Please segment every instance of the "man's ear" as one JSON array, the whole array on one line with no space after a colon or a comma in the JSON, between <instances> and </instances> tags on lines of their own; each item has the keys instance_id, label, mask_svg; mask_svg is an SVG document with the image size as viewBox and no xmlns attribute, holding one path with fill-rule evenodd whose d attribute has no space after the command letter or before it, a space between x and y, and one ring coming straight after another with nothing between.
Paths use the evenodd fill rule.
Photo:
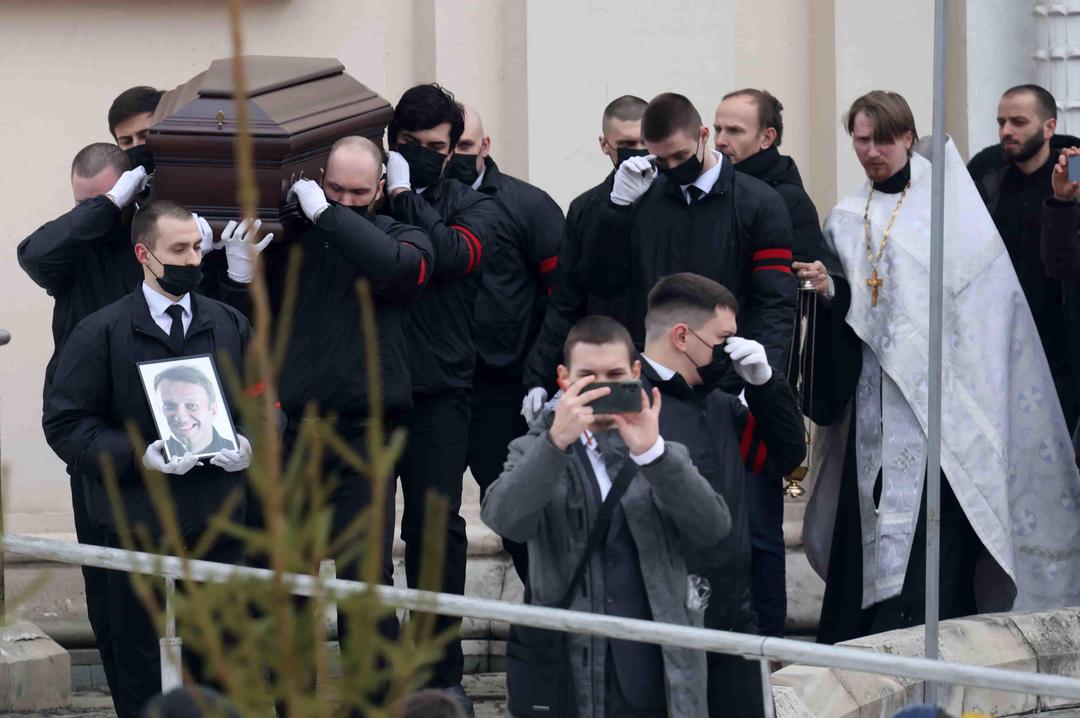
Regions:
<instances>
[{"instance_id":1,"label":"man's ear","mask_svg":"<svg viewBox=\"0 0 1080 718\"><path fill-rule=\"evenodd\" d=\"M149 251L146 246L140 242L135 244L133 248L136 260L141 264L146 265L149 261L150 256Z\"/></svg>"},{"instance_id":2,"label":"man's ear","mask_svg":"<svg viewBox=\"0 0 1080 718\"><path fill-rule=\"evenodd\" d=\"M1051 118L1047 120L1044 126L1044 135L1047 140L1054 135L1056 131L1057 119L1055 118Z\"/></svg>"},{"instance_id":3,"label":"man's ear","mask_svg":"<svg viewBox=\"0 0 1080 718\"><path fill-rule=\"evenodd\" d=\"M602 134L598 139L599 146L603 154L607 154L611 149L605 137Z\"/></svg>"},{"instance_id":4,"label":"man's ear","mask_svg":"<svg viewBox=\"0 0 1080 718\"><path fill-rule=\"evenodd\" d=\"M217 417L219 410L218 404L215 400L215 402L211 402L208 408L210 413L212 417Z\"/></svg>"},{"instance_id":5,"label":"man's ear","mask_svg":"<svg viewBox=\"0 0 1080 718\"><path fill-rule=\"evenodd\" d=\"M318 183L321 188L324 185L325 175L325 168L320 168L319 173L319 178Z\"/></svg>"},{"instance_id":6,"label":"man's ear","mask_svg":"<svg viewBox=\"0 0 1080 718\"><path fill-rule=\"evenodd\" d=\"M760 147L761 150L769 149L771 147L776 143L777 135L776 128L770 127L764 130L763 135L763 141Z\"/></svg>"},{"instance_id":7,"label":"man's ear","mask_svg":"<svg viewBox=\"0 0 1080 718\"><path fill-rule=\"evenodd\" d=\"M489 136L485 136L482 141L478 155L481 157L487 157L490 153L491 143L491 139Z\"/></svg>"},{"instance_id":8,"label":"man's ear","mask_svg":"<svg viewBox=\"0 0 1080 718\"><path fill-rule=\"evenodd\" d=\"M678 323L671 327L669 334L670 339L674 347L681 352L685 352L688 339L688 329L686 324Z\"/></svg>"},{"instance_id":9,"label":"man's ear","mask_svg":"<svg viewBox=\"0 0 1080 718\"><path fill-rule=\"evenodd\" d=\"M567 391L570 385L569 376L569 369L560 363L557 368L557 384L562 391Z\"/></svg>"},{"instance_id":10,"label":"man's ear","mask_svg":"<svg viewBox=\"0 0 1080 718\"><path fill-rule=\"evenodd\" d=\"M631 371L632 379L636 380L640 378L641 370L641 360L634 360L632 364Z\"/></svg>"}]
</instances>

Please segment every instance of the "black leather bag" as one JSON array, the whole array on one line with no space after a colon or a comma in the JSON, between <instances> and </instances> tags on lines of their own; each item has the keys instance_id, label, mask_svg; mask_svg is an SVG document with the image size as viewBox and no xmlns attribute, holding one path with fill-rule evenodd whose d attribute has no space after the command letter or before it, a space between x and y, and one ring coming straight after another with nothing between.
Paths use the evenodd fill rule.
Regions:
<instances>
[{"instance_id":1,"label":"black leather bag","mask_svg":"<svg viewBox=\"0 0 1080 718\"><path fill-rule=\"evenodd\" d=\"M573 688L573 681L566 632L511 625L507 645L507 675L508 711L517 718L573 718L578 715L578 706ZM552 607L564 609L569 607L575 589L582 579L593 551L605 542L615 507L638 470L637 466L628 456L599 510L585 549L562 599ZM586 467L591 466L583 447L578 443L575 448L579 449Z\"/></svg>"}]
</instances>

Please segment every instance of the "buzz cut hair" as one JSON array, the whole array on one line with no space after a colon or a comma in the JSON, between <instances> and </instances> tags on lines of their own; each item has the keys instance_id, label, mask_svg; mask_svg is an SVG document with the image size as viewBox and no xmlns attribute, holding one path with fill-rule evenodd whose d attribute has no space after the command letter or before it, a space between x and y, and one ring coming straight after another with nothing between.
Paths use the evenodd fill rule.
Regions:
<instances>
[{"instance_id":1,"label":"buzz cut hair","mask_svg":"<svg viewBox=\"0 0 1080 718\"><path fill-rule=\"evenodd\" d=\"M149 86L136 86L123 91L112 103L108 112L108 122L110 134L116 139L115 129L117 125L137 115L155 112L164 92Z\"/></svg>"},{"instance_id":2,"label":"buzz cut hair","mask_svg":"<svg viewBox=\"0 0 1080 718\"><path fill-rule=\"evenodd\" d=\"M659 142L680 131L692 137L698 133L703 124L700 114L687 97L676 93L662 93L651 100L644 111L642 118L642 134L645 141L652 142Z\"/></svg>"},{"instance_id":3,"label":"buzz cut hair","mask_svg":"<svg viewBox=\"0 0 1080 718\"><path fill-rule=\"evenodd\" d=\"M633 95L623 95L610 102L604 109L602 124L602 129L605 135L613 121L636 122L641 120L648 102L641 98Z\"/></svg>"},{"instance_id":4,"label":"buzz cut hair","mask_svg":"<svg viewBox=\"0 0 1080 718\"><path fill-rule=\"evenodd\" d=\"M1036 104L1036 108L1040 118L1044 122L1050 119L1057 119L1058 115L1057 103L1055 97L1047 90L1041 86L1036 84L1022 84L1010 88L1003 93L1002 97L1007 97L1023 93L1030 93L1034 97Z\"/></svg>"},{"instance_id":5,"label":"buzz cut hair","mask_svg":"<svg viewBox=\"0 0 1080 718\"><path fill-rule=\"evenodd\" d=\"M201 371L194 366L186 365L171 367L159 373L154 380L154 388L156 392L162 383L167 381L199 385L206 391L209 404L213 404L217 401L215 388L209 378Z\"/></svg>"},{"instance_id":6,"label":"buzz cut hair","mask_svg":"<svg viewBox=\"0 0 1080 718\"><path fill-rule=\"evenodd\" d=\"M377 167L381 167L386 161L386 157L382 147L378 144L369 138L357 135L349 135L339 139L332 145L326 161L339 150L346 148L352 148L363 152L369 155L375 162Z\"/></svg>"},{"instance_id":7,"label":"buzz cut hair","mask_svg":"<svg viewBox=\"0 0 1080 718\"><path fill-rule=\"evenodd\" d=\"M712 318L717 310L727 309L737 314L740 307L733 293L721 284L698 274L684 272L663 277L648 293L646 322L646 336L661 333L678 323L684 323L695 329L699 328Z\"/></svg>"},{"instance_id":8,"label":"buzz cut hair","mask_svg":"<svg viewBox=\"0 0 1080 718\"><path fill-rule=\"evenodd\" d=\"M142 244L151 249L155 246L158 236L158 226L161 219L168 218L182 220L193 219L191 210L174 201L162 199L154 199L149 203L140 207L132 220L131 235L133 245Z\"/></svg>"},{"instance_id":9,"label":"buzz cut hair","mask_svg":"<svg viewBox=\"0 0 1080 718\"><path fill-rule=\"evenodd\" d=\"M110 168L115 170L118 175L131 169L130 160L125 152L113 143L93 143L80 150L74 157L71 167L71 175L86 179L93 178L106 169Z\"/></svg>"},{"instance_id":10,"label":"buzz cut hair","mask_svg":"<svg viewBox=\"0 0 1080 718\"><path fill-rule=\"evenodd\" d=\"M734 97L747 97L755 102L758 112L758 119L759 131L772 127L776 132L776 139L772 146L779 147L782 141L783 129L783 120L782 116L783 106L779 100L768 91L750 88L746 88L723 95L722 101Z\"/></svg>"},{"instance_id":11,"label":"buzz cut hair","mask_svg":"<svg viewBox=\"0 0 1080 718\"><path fill-rule=\"evenodd\" d=\"M563 358L566 365L570 367L572 351L579 344L601 345L606 344L622 344L627 350L628 360L632 363L636 355L637 350L626 328L613 318L600 315L590 315L579 320L569 331L563 346Z\"/></svg>"},{"instance_id":12,"label":"buzz cut hair","mask_svg":"<svg viewBox=\"0 0 1080 718\"><path fill-rule=\"evenodd\" d=\"M904 97L896 92L879 90L875 90L862 95L853 102L845 117L846 130L849 136L853 134L855 117L861 112L868 117L873 126L873 141L884 144L894 142L908 132L912 133L913 143L919 139L912 110Z\"/></svg>"}]
</instances>

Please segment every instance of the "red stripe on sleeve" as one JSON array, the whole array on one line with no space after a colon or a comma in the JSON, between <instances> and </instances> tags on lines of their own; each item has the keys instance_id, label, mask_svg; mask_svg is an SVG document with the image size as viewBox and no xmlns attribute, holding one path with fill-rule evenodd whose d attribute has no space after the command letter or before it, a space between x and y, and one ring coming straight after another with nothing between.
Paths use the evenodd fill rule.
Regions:
<instances>
[{"instance_id":1,"label":"red stripe on sleeve","mask_svg":"<svg viewBox=\"0 0 1080 718\"><path fill-rule=\"evenodd\" d=\"M470 261L465 273L470 273L477 269L481 263L482 249L482 244L475 234L465 227L461 225L453 225L451 229L459 231L464 236L469 247Z\"/></svg>"},{"instance_id":2,"label":"red stripe on sleeve","mask_svg":"<svg viewBox=\"0 0 1080 718\"><path fill-rule=\"evenodd\" d=\"M427 270L426 261L420 251L412 244L408 242L401 242L405 245L413 248L419 254L420 264L418 278L416 284L418 285L423 285L427 275Z\"/></svg>"},{"instance_id":3,"label":"red stripe on sleeve","mask_svg":"<svg viewBox=\"0 0 1080 718\"><path fill-rule=\"evenodd\" d=\"M764 442L759 442L758 447L752 469L754 473L759 474L762 472L767 456L767 448Z\"/></svg>"},{"instance_id":4,"label":"red stripe on sleeve","mask_svg":"<svg viewBox=\"0 0 1080 718\"><path fill-rule=\"evenodd\" d=\"M771 260L793 260L793 255L792 250L788 249L769 249L756 251L752 255L752 261Z\"/></svg>"},{"instance_id":5,"label":"red stripe on sleeve","mask_svg":"<svg viewBox=\"0 0 1080 718\"><path fill-rule=\"evenodd\" d=\"M786 265L766 265L754 267L753 272L772 270L792 274L792 271L790 267Z\"/></svg>"},{"instance_id":6,"label":"red stripe on sleeve","mask_svg":"<svg viewBox=\"0 0 1080 718\"><path fill-rule=\"evenodd\" d=\"M740 449L741 455L744 461L748 460L754 432L756 428L756 419L752 413L748 413L747 422L745 426L740 445Z\"/></svg>"},{"instance_id":7,"label":"red stripe on sleeve","mask_svg":"<svg viewBox=\"0 0 1080 718\"><path fill-rule=\"evenodd\" d=\"M557 266L558 260L558 256L552 256L542 261L539 266L539 270L541 274L546 274L555 270Z\"/></svg>"}]
</instances>

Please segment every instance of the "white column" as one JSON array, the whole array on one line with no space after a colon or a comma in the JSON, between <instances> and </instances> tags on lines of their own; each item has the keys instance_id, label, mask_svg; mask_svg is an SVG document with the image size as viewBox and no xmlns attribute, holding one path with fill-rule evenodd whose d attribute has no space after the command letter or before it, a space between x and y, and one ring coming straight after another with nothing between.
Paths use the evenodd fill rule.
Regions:
<instances>
[{"instance_id":1,"label":"white column","mask_svg":"<svg viewBox=\"0 0 1080 718\"><path fill-rule=\"evenodd\" d=\"M1033 58L1036 65L1038 82L1049 90L1056 98L1059 112L1058 132L1068 134L1080 133L1080 2L1073 1L1056 2L1035 2L1033 12L1035 19L1035 44Z\"/></svg>"}]
</instances>

